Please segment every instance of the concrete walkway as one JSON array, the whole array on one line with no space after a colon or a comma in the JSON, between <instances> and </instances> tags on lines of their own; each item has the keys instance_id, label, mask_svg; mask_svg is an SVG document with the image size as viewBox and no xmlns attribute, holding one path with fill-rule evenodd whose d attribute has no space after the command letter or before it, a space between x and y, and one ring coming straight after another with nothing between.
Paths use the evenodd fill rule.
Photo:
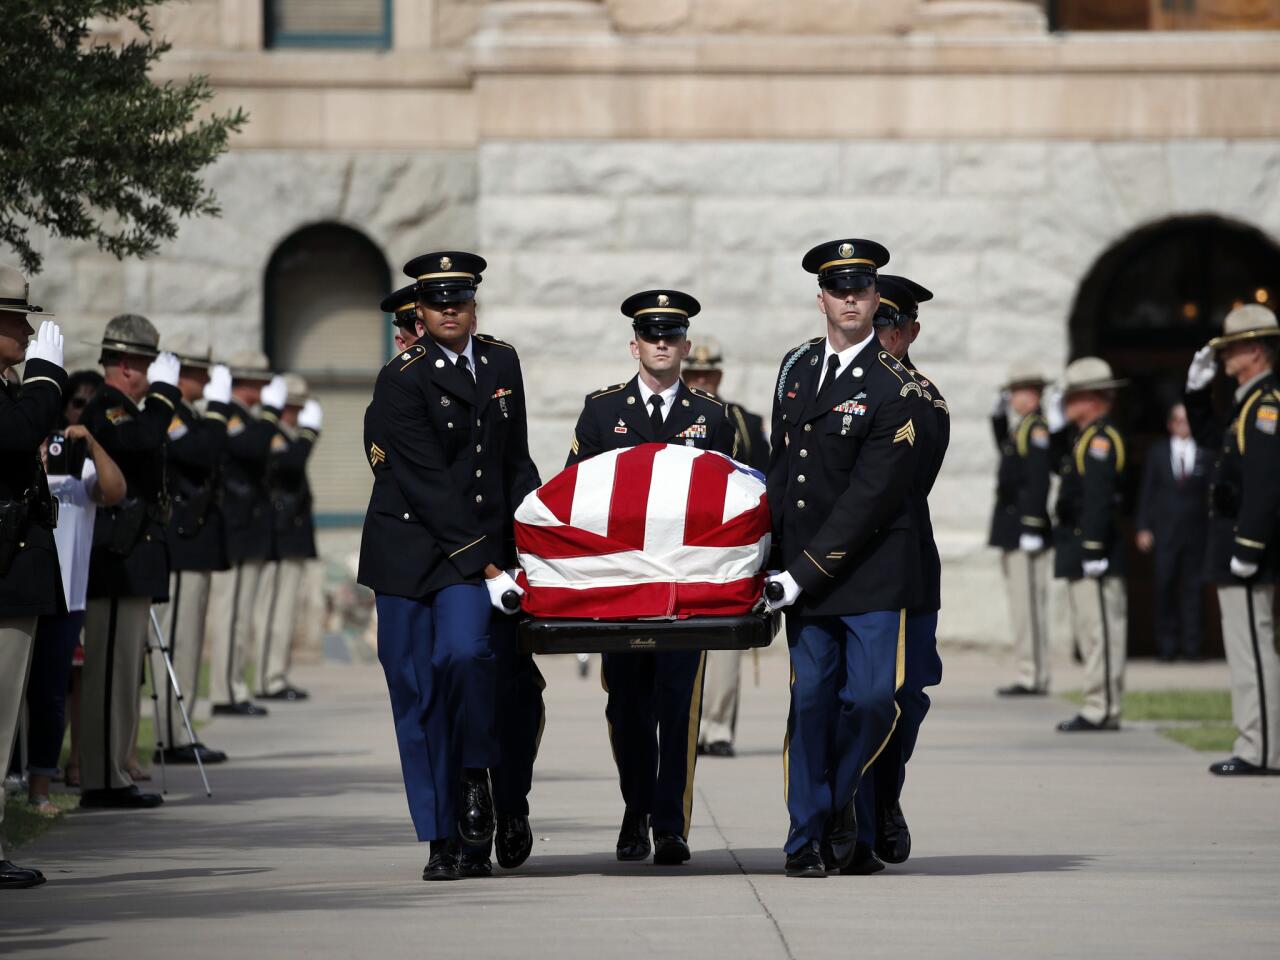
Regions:
<instances>
[{"instance_id":1,"label":"concrete walkway","mask_svg":"<svg viewBox=\"0 0 1280 960\"><path fill-rule=\"evenodd\" d=\"M909 775L905 805L916 843L912 860L877 876L796 883L781 876L784 829L780 752L786 706L786 648L765 653L758 688L746 659L739 757L699 763L691 863L680 869L616 863L612 851L621 809L602 718L603 698L596 675L581 681L571 658L544 659L550 711L533 797L536 849L524 869L489 880L425 885L419 878L427 851L414 843L405 807L384 686L378 668L322 666L297 677L316 695L309 704L276 706L266 721L221 719L206 729L206 739L233 754L233 764L211 770L216 797L203 799L194 770L171 771L169 801L162 810L130 816L107 812L77 813L18 857L47 871L48 885L0 897L0 955L7 957L137 958L322 957L599 957L608 960L655 955L748 958L1019 956L1153 957L1273 957L1280 942L1280 779L1227 782L1206 775L1210 759L1144 730L1070 738L1053 733L1053 723L1072 712L1061 701L999 702L990 693L1010 670L982 654L953 655ZM1134 680L1155 685L1225 685L1220 665L1135 670ZM1079 685L1068 667L1057 673L1059 687Z\"/></svg>"}]
</instances>

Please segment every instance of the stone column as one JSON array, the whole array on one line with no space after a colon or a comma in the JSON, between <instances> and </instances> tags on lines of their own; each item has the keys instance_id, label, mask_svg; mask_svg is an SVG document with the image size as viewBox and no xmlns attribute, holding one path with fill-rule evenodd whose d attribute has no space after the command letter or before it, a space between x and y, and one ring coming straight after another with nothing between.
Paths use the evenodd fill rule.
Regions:
<instances>
[{"instance_id":1,"label":"stone column","mask_svg":"<svg viewBox=\"0 0 1280 960\"><path fill-rule=\"evenodd\" d=\"M973 35L1045 33L1048 27L1043 3L1032 0L925 0L919 5L914 33L935 34L960 34Z\"/></svg>"}]
</instances>

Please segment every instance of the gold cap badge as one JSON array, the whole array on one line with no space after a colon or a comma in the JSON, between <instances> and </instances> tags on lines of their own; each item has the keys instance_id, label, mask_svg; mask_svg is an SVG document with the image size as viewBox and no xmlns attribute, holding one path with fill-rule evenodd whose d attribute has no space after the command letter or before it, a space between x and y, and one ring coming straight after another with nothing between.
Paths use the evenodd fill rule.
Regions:
<instances>
[{"instance_id":1,"label":"gold cap badge","mask_svg":"<svg viewBox=\"0 0 1280 960\"><path fill-rule=\"evenodd\" d=\"M670 302L669 297L665 294L660 294L657 299L657 303L659 307L664 307L668 306Z\"/></svg>"},{"instance_id":2,"label":"gold cap badge","mask_svg":"<svg viewBox=\"0 0 1280 960\"><path fill-rule=\"evenodd\" d=\"M853 244L845 243L839 247L839 255L843 258L848 258L852 257L854 251Z\"/></svg>"},{"instance_id":3,"label":"gold cap badge","mask_svg":"<svg viewBox=\"0 0 1280 960\"><path fill-rule=\"evenodd\" d=\"M452 266L451 258L447 257L441 257L439 263L441 270L449 270Z\"/></svg>"}]
</instances>

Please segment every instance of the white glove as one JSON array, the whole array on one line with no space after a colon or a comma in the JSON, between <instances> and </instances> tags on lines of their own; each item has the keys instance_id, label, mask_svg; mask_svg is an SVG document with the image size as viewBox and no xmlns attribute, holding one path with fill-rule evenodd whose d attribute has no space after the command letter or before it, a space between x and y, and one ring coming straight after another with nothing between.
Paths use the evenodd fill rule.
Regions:
<instances>
[{"instance_id":1,"label":"white glove","mask_svg":"<svg viewBox=\"0 0 1280 960\"><path fill-rule=\"evenodd\" d=\"M1258 572L1259 566L1257 563L1251 563L1243 561L1233 556L1230 561L1230 570L1233 575L1241 579L1250 579Z\"/></svg>"},{"instance_id":2,"label":"white glove","mask_svg":"<svg viewBox=\"0 0 1280 960\"><path fill-rule=\"evenodd\" d=\"M287 398L287 387L283 377L277 374L271 380L260 392L260 404L265 407L281 410L285 406Z\"/></svg>"},{"instance_id":3,"label":"white glove","mask_svg":"<svg viewBox=\"0 0 1280 960\"><path fill-rule=\"evenodd\" d=\"M1087 560L1083 561L1083 572L1085 576L1094 579L1100 578L1106 574L1109 566L1109 560L1105 558L1098 560Z\"/></svg>"},{"instance_id":4,"label":"white glove","mask_svg":"<svg viewBox=\"0 0 1280 960\"><path fill-rule=\"evenodd\" d=\"M1064 428L1066 424L1066 419L1063 407L1063 390L1059 387L1052 387L1044 392L1042 406L1050 433L1056 433Z\"/></svg>"},{"instance_id":5,"label":"white glove","mask_svg":"<svg viewBox=\"0 0 1280 960\"><path fill-rule=\"evenodd\" d=\"M1021 533L1019 539L1018 549L1023 552L1032 553L1040 553L1044 548L1045 543L1043 537L1035 534Z\"/></svg>"},{"instance_id":6,"label":"white glove","mask_svg":"<svg viewBox=\"0 0 1280 960\"><path fill-rule=\"evenodd\" d=\"M38 359L63 367L64 363L63 351L64 339L63 335L58 324L49 320L43 320L35 337L28 345L25 356L27 360Z\"/></svg>"},{"instance_id":7,"label":"white glove","mask_svg":"<svg viewBox=\"0 0 1280 960\"><path fill-rule=\"evenodd\" d=\"M1187 371L1186 388L1188 392L1196 392L1202 390L1210 385L1216 373L1217 365L1213 349L1207 345L1197 350Z\"/></svg>"},{"instance_id":8,"label":"white glove","mask_svg":"<svg viewBox=\"0 0 1280 960\"><path fill-rule=\"evenodd\" d=\"M203 398L207 401L212 402L229 403L231 396L232 377L229 368L225 365L218 364L212 367L210 371L210 378L203 390Z\"/></svg>"},{"instance_id":9,"label":"white glove","mask_svg":"<svg viewBox=\"0 0 1280 960\"><path fill-rule=\"evenodd\" d=\"M1007 416L1007 409L1011 394L1008 389L999 392L991 411L992 417Z\"/></svg>"},{"instance_id":10,"label":"white glove","mask_svg":"<svg viewBox=\"0 0 1280 960\"><path fill-rule=\"evenodd\" d=\"M524 592L509 573L503 571L495 577L485 580L485 586L488 591L491 604L496 610L502 613L510 613L515 612L504 608L502 600L503 594L509 591L513 591L522 596Z\"/></svg>"},{"instance_id":11,"label":"white glove","mask_svg":"<svg viewBox=\"0 0 1280 960\"><path fill-rule=\"evenodd\" d=\"M316 400L308 399L298 414L298 427L319 432L321 428L323 420L322 408Z\"/></svg>"},{"instance_id":12,"label":"white glove","mask_svg":"<svg viewBox=\"0 0 1280 960\"><path fill-rule=\"evenodd\" d=\"M173 386L178 386L181 365L176 355L170 352L161 352L149 366L147 371L148 383L163 383Z\"/></svg>"},{"instance_id":13,"label":"white glove","mask_svg":"<svg viewBox=\"0 0 1280 960\"><path fill-rule=\"evenodd\" d=\"M783 588L784 594L781 600L775 602L766 598L766 602L771 611L779 610L794 603L798 598L801 592L801 588L791 575L785 571L766 579L766 587L772 583L779 583Z\"/></svg>"}]
</instances>

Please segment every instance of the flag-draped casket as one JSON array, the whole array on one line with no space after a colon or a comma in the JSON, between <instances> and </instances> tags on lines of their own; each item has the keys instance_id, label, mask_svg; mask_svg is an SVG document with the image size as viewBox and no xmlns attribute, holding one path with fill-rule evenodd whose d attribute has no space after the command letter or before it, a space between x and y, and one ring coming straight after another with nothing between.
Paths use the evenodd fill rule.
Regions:
<instances>
[{"instance_id":1,"label":"flag-draped casket","mask_svg":"<svg viewBox=\"0 0 1280 960\"><path fill-rule=\"evenodd\" d=\"M515 536L522 571L518 581L527 592L521 605L534 618L622 619L703 615L731 616L748 612L760 595L770 543L770 518L761 475L721 454L682 446L653 443L604 453L567 468L526 498L515 513Z\"/></svg>"}]
</instances>

